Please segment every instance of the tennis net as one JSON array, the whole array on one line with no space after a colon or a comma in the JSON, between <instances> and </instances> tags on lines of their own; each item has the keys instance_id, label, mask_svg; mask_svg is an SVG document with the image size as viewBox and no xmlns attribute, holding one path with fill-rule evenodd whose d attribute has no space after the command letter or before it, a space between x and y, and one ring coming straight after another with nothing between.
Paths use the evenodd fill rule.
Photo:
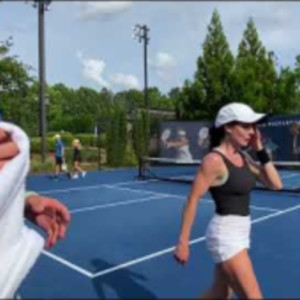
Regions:
<instances>
[{"instance_id":1,"label":"tennis net","mask_svg":"<svg viewBox=\"0 0 300 300\"><path fill-rule=\"evenodd\" d=\"M138 178L141 180L157 180L186 183L192 183L199 167L201 166L202 160L194 160L191 162L182 162L179 160L167 158L142 157L139 161L139 171ZM285 162L277 161L273 162L280 174L283 184L283 189L277 192L291 192L300 193L300 162ZM261 190L272 191L258 182L255 188Z\"/></svg>"}]
</instances>

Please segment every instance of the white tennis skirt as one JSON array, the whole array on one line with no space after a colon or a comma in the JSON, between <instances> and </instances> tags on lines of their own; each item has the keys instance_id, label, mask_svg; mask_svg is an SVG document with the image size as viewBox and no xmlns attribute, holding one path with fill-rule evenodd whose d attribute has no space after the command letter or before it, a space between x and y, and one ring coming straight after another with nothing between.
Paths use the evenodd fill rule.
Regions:
<instances>
[{"instance_id":1,"label":"white tennis skirt","mask_svg":"<svg viewBox=\"0 0 300 300\"><path fill-rule=\"evenodd\" d=\"M206 244L208 251L212 254L213 260L217 263L223 262L233 257L241 251L250 248L250 241L251 221L250 216L246 216L230 215L223 216L215 214L211 220L208 226L206 233Z\"/></svg>"}]
</instances>

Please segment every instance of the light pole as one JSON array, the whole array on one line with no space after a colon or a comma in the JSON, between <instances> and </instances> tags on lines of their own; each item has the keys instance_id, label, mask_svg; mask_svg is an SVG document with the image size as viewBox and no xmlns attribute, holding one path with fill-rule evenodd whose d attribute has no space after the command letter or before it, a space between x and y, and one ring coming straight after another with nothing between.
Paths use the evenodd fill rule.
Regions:
<instances>
[{"instance_id":1,"label":"light pole","mask_svg":"<svg viewBox=\"0 0 300 300\"><path fill-rule=\"evenodd\" d=\"M47 123L46 112L46 98L45 91L46 87L45 74L45 44L44 19L45 11L47 11L50 4L51 0L34 0L34 6L38 11L38 41L39 63L39 114L40 120L39 127L39 131L41 138L41 153L42 163L45 163L46 157L47 148L46 141Z\"/></svg>"},{"instance_id":2,"label":"light pole","mask_svg":"<svg viewBox=\"0 0 300 300\"><path fill-rule=\"evenodd\" d=\"M133 28L133 38L138 40L141 44L142 40L144 44L144 89L145 103L148 114L149 112L149 105L148 86L148 80L147 61L147 46L149 42L150 38L149 39L148 33L150 29L146 26L148 25L143 25L136 24Z\"/></svg>"},{"instance_id":3,"label":"light pole","mask_svg":"<svg viewBox=\"0 0 300 300\"><path fill-rule=\"evenodd\" d=\"M138 40L141 44L142 40L144 44L144 92L146 111L144 122L145 122L145 127L146 146L142 154L143 155L148 155L149 148L150 130L150 116L149 109L150 105L149 104L148 85L148 81L147 60L147 48L150 38L148 37L148 33L150 29L145 25L144 25L137 24L133 26L133 38Z\"/></svg>"}]
</instances>

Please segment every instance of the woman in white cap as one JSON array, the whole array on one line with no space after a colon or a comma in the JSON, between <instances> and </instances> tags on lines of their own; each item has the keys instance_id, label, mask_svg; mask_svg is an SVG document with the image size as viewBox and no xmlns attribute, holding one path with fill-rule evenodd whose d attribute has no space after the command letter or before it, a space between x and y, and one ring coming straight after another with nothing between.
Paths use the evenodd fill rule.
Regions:
<instances>
[{"instance_id":1,"label":"woman in white cap","mask_svg":"<svg viewBox=\"0 0 300 300\"><path fill-rule=\"evenodd\" d=\"M199 197L203 196L209 189L216 206L215 213L208 226L206 233L206 243L208 250L211 254L215 263L215 275L214 282L211 288L203 294L203 298L231 298L233 291L239 298L256 299L262 298L262 294L254 272L248 252L250 245L250 236L251 220L249 214L249 195L257 180L261 181L264 185L271 189L277 190L282 188L282 182L266 150L262 147L261 136L255 124L264 118L265 114L256 113L247 105L240 103L230 103L221 108L216 117L215 124L211 131L211 151L204 157L203 162L195 178L184 209L181 230L178 243L174 255L179 263L185 264L189 257L189 241L191 228L194 221ZM245 146L251 146L256 152L259 163L255 163L250 157L240 150Z\"/></svg>"}]
</instances>

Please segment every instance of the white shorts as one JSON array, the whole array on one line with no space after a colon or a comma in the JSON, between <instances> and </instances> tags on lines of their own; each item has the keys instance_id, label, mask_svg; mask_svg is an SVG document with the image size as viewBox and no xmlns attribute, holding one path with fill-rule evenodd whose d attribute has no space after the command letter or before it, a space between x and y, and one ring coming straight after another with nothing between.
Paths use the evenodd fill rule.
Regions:
<instances>
[{"instance_id":1,"label":"white shorts","mask_svg":"<svg viewBox=\"0 0 300 300\"><path fill-rule=\"evenodd\" d=\"M241 251L250 248L250 241L251 221L250 216L246 216L230 215L223 216L215 214L211 220L208 226L206 233L206 245L208 250L211 254L216 264L217 263L223 262L231 258Z\"/></svg>"}]
</instances>

